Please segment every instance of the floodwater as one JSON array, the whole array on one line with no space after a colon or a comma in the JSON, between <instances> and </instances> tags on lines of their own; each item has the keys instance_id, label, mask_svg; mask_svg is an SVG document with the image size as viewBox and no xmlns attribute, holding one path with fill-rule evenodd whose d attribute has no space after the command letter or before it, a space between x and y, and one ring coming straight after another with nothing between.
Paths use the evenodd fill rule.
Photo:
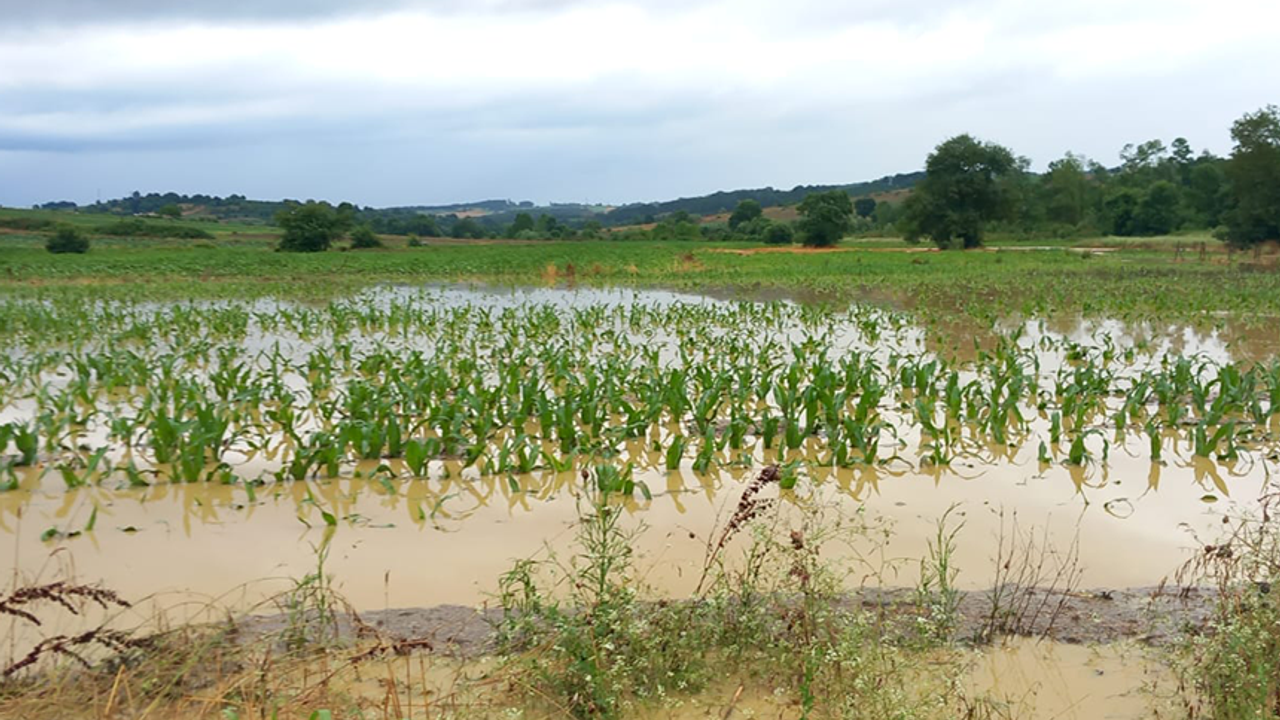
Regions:
<instances>
[{"instance_id":1,"label":"floodwater","mask_svg":"<svg viewBox=\"0 0 1280 720\"><path fill-rule=\"evenodd\" d=\"M325 568L342 594L358 609L484 603L496 589L496 579L518 559L572 554L578 512L588 512L576 473L527 475L516 493L504 477L403 480L388 484L349 477L258 488L251 499L245 487L216 484L162 484L136 489L85 487L74 490L21 489L0 494L0 549L24 575L38 576L71 563L77 580L103 583L129 597L189 595L233 608L272 595L317 568L320 547L328 547ZM1151 466L1151 462L1119 456L1096 486L1077 485L1074 469L1005 464L986 468L955 468L942 472L866 468L813 471L819 498L847 517L860 513L870 525L892 529L887 538L872 532L855 547L865 561L852 568L864 584L909 587L919 578L915 559L925 556L942 517L954 505L949 526L960 526L955 558L960 588L985 589L993 583L996 541L1018 528L1048 533L1062 552L1077 544L1083 589L1154 586L1173 574L1196 546L1194 533L1210 539L1227 511L1238 506L1223 489L1247 502L1261 491L1262 479L1249 476L1215 484L1208 468ZM707 539L729 515L754 470L732 468L707 479L687 470L640 473L654 497L626 502L630 527L644 529L637 539L637 567L655 594L679 597L692 593L702 568ZM84 528L97 508L93 531L53 542L38 539L49 528ZM338 519L334 527L325 525L324 511Z\"/></svg>"},{"instance_id":2,"label":"floodwater","mask_svg":"<svg viewBox=\"0 0 1280 720\"><path fill-rule=\"evenodd\" d=\"M376 473L377 460L347 467L338 477L280 484L165 483L135 488L114 481L67 490L54 472L16 470L17 488L0 494L0 555L12 563L11 584L62 579L101 584L138 603L121 622L149 623L162 613L169 622L209 618L219 611L272 612L269 601L310 573L324 572L356 610L492 603L499 576L520 559L571 558L578 519L588 509L577 472L483 476L452 461L434 462L427 476L413 479L399 460L389 460L394 477ZM1039 462L1032 442L959 457L948 467L931 467L905 449L886 464L851 468L809 467L799 494L774 489L784 507L821 503L831 514L860 519L869 529L852 544L823 549L831 560L843 562L851 587L911 588L944 517L957 530L953 561L960 589L983 590L997 580L996 547L1019 532L1041 533L1059 561L1079 567L1081 590L1155 586L1171 576L1204 540L1212 542L1226 515L1249 510L1269 482L1268 458L1223 462L1195 457L1172 441L1162 462L1124 442L1110 447L1107 460L1079 466ZM625 449L652 496L623 502L628 526L637 530L635 568L652 597L688 597L702 575L707 547L766 458L760 448L743 455L750 461L696 474L687 456L676 471L663 470L663 457L639 441ZM989 651L976 661L972 682L1029 709L1018 717L1137 718L1134 667L1113 652L1070 646L1017 644ZM1163 354L1190 355L1222 362L1273 356L1275 337L1173 326L1135 328L1117 321L1013 321L1031 346L1050 338L1060 343L1044 355L1044 373L1063 364L1062 343L1086 343L1102 334L1120 346L1143 346L1136 367L1155 367ZM726 301L658 292L545 290L512 292L451 288L436 292L431 302L512 309L537 304L561 310L585 303L669 305ZM832 341L837 350L855 348L878 354L918 355L973 339L971 328L959 327L944 341L919 328L901 330L886 347L850 331ZM252 452L233 447L229 452L239 479L268 478L279 464L271 447ZM30 397L7 402L0 420L20 419L37 411ZM249 352L282 346L278 336L254 334L243 342ZM413 296L416 290L392 287L377 298L386 303ZM431 346L431 338L380 338L407 348ZM296 358L324 338L284 342ZM904 449L920 445L920 434L904 428L897 437ZM670 360L669 339L658 332L648 338ZM85 442L107 437L101 428L84 432ZM1031 421L1034 432L1046 432L1043 419ZM1106 452L1093 437L1090 454ZM258 303L254 312L271 312L272 305ZM810 458L802 448L787 459Z\"/></svg>"},{"instance_id":3,"label":"floodwater","mask_svg":"<svg viewBox=\"0 0 1280 720\"><path fill-rule=\"evenodd\" d=\"M1137 720L1158 717L1154 711L1171 684L1161 666L1144 655L1142 649L1126 644L1088 646L1010 638L1006 643L982 650L973 662L969 680L971 691L1007 711L1002 717L1014 717L1029 720Z\"/></svg>"}]
</instances>

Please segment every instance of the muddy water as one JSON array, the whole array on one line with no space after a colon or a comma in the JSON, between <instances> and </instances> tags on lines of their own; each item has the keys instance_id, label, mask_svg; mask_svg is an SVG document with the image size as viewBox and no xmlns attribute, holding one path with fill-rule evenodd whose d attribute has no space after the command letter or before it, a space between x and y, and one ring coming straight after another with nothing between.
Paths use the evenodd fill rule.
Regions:
<instances>
[{"instance_id":1,"label":"muddy water","mask_svg":"<svg viewBox=\"0 0 1280 720\"><path fill-rule=\"evenodd\" d=\"M1093 647L1021 639L985 650L974 659L968 682L972 692L1005 709L1008 716L1031 720L1136 720L1157 717L1154 707L1168 684L1167 675L1157 663L1145 657L1140 649L1124 644Z\"/></svg>"},{"instance_id":2,"label":"muddy water","mask_svg":"<svg viewBox=\"0 0 1280 720\"><path fill-rule=\"evenodd\" d=\"M13 569L2 585L67 577L102 584L139 603L116 621L125 625L212 619L222 610L272 613L274 599L308 574L323 571L352 605L361 610L491 602L499 577L517 559L573 556L576 522L586 505L576 473L537 472L508 479L433 464L428 477L409 480L400 461L389 461L399 478L365 479L378 463L346 464L339 478L286 484L168 484L129 489L117 481L66 490L57 472L18 472L19 489L0 493L0 555ZM931 469L923 460L919 431L903 427L892 453L901 457L881 466L852 469L809 468L800 495L776 491L785 507L825 503L832 514L864 518L872 529L851 546L827 547L828 558L847 563L849 586L910 587L945 515L958 530L954 560L961 589L986 590L996 579L996 548L1016 531L1042 533L1055 553L1080 567L1082 589L1152 586L1170 576L1198 545L1196 537L1213 540L1225 514L1248 510L1269 476L1266 458L1223 463L1195 457L1169 440L1165 463L1152 463L1142 448L1114 445L1107 460L1078 467L1039 464L1034 442L958 457L949 468ZM673 473L641 445L626 449L653 497L624 503L628 525L636 529L636 570L653 596L686 597L698 586L707 545L760 465L768 461L760 448L747 452L748 463L698 475L688 459ZM1028 718L1146 718L1141 688L1149 673L1123 649L1017 643L976 656L969 682ZM1061 341L1088 344L1100 336L1142 351L1132 368L1154 367L1162 354L1196 355L1222 362L1274 356L1276 337L1226 328L1211 330L1060 318L1047 321L1013 321L1001 331L1020 330L1026 345L1050 340L1055 350L1041 354L1042 374L1064 364ZM552 290L506 292L450 288L431 296L444 305L467 303L496 309L541 305L564 309L587 303L665 305L722 301L668 293L596 290L575 294ZM876 354L972 353L980 328L901 328L880 344L845 326L826 339L837 352L855 349ZM226 454L241 481L269 477L277 468L281 441L256 453L235 445ZM333 339L255 333L244 341L250 353L277 346L294 359ZM743 717L794 717L794 708L767 693L748 689L735 707ZM654 717L720 717L737 687L728 685L682 709ZM356 335L353 343L380 343L399 349L430 349L432 338ZM24 396L0 406L0 421L28 419L38 412L35 398ZM676 358L674 343L663 331L646 336L666 361ZM413 298L420 290L397 288L373 296L376 303ZM108 440L105 428L93 428L78 438L91 447ZM1096 458L1104 453L1101 436L1092 436L1089 451ZM1047 421L1033 418L1031 435L1046 436ZM48 631L72 630L66 618L55 618ZM786 342L802 345L807 332L797 328ZM747 539L740 536L729 552L730 564ZM306 386L300 376L283 379L298 391ZM251 311L270 314L276 306L258 303ZM51 373L50 385L69 382Z\"/></svg>"},{"instance_id":3,"label":"muddy water","mask_svg":"<svg viewBox=\"0 0 1280 720\"><path fill-rule=\"evenodd\" d=\"M328 548L324 567L347 598L360 609L486 602L499 576L518 558L572 555L575 522L582 504L577 475L537 473L520 478L521 492L514 492L505 478L464 478L375 482L352 478L257 488L211 484L162 484L140 489L81 488L72 492L34 487L0 494L0 552L31 578L71 562L80 580L100 581L130 597L204 598L238 608L272 595L316 569L320 547ZM932 473L906 469L818 470L811 473L819 498L849 517L859 512L893 532L886 538L874 532L851 549L831 549L835 557L861 554L870 560L855 573L870 585L911 586L941 517L953 506L952 525L962 522L955 560L962 588L985 589L994 581L994 554L1000 536L1010 537L1015 521L1022 530L1049 531L1053 546L1064 552L1077 544L1084 588L1116 588L1155 585L1170 574L1191 554L1194 531L1211 538L1223 515L1258 495L1262 479L1248 475L1215 485L1203 467L1161 467L1117 455L1103 478L1087 478L1075 470L1010 464ZM687 471L641 473L654 498L626 503L630 524L645 531L637 538L638 569L655 594L680 597L692 593L702 568L707 538L729 513L754 471L730 468L709 479ZM38 539L48 527L81 535L46 541ZM811 502L783 492L784 501ZM336 527L326 526L325 513L335 517ZM97 507L92 531L84 531Z\"/></svg>"}]
</instances>

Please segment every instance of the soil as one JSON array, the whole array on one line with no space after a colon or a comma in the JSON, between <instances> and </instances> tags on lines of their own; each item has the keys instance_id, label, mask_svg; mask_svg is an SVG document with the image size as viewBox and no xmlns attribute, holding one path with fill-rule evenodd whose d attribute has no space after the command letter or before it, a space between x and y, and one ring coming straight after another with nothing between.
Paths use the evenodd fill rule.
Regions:
<instances>
[{"instance_id":1,"label":"soil","mask_svg":"<svg viewBox=\"0 0 1280 720\"><path fill-rule=\"evenodd\" d=\"M1059 593L1034 591L1033 607L1044 601L1042 612L1005 635L1042 638L1069 644L1101 645L1129 641L1152 646L1176 645L1189 629L1202 628L1212 615L1216 591L1196 587L1179 590L1151 587L1116 590L1101 589L1068 594L1059 608ZM455 657L470 658L491 654L497 650L494 629L503 617L502 609L447 605L433 607L389 609L343 617L339 623L339 634L346 639L372 633L391 643L418 643L435 653ZM890 632L909 633L919 613L914 603L914 589L867 591L849 596L847 604L871 611L883 610ZM992 610L988 592L961 593L959 605L960 620L954 637L965 639L980 637ZM286 627L284 615L247 617L238 624L243 637L255 638L276 634Z\"/></svg>"}]
</instances>

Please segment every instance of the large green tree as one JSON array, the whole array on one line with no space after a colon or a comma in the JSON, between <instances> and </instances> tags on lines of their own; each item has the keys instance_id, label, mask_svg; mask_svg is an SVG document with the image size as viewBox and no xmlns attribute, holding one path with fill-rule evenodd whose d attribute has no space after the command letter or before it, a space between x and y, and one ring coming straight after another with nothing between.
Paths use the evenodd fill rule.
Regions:
<instances>
[{"instance_id":1,"label":"large green tree","mask_svg":"<svg viewBox=\"0 0 1280 720\"><path fill-rule=\"evenodd\" d=\"M1086 218L1090 209L1094 188L1090 166L1086 158L1068 152L1063 158L1049 163L1048 170L1041 179L1041 190L1045 207L1045 215L1051 222L1075 226L1081 224Z\"/></svg>"},{"instance_id":2,"label":"large green tree","mask_svg":"<svg viewBox=\"0 0 1280 720\"><path fill-rule=\"evenodd\" d=\"M327 250L335 240L344 233L348 225L345 217L339 215L329 203L310 201L304 204L293 204L279 211L275 218L276 224L285 230L279 244L279 250L294 252L321 252Z\"/></svg>"},{"instance_id":3,"label":"large green tree","mask_svg":"<svg viewBox=\"0 0 1280 720\"><path fill-rule=\"evenodd\" d=\"M957 247L970 248L981 246L985 224L1012 216L1014 198L1010 185L1022 172L1024 164L1008 148L992 143L982 142L967 134L949 139L938 146L926 161L926 176L904 202L903 224L907 241L915 243L925 236L942 249Z\"/></svg>"},{"instance_id":4,"label":"large green tree","mask_svg":"<svg viewBox=\"0 0 1280 720\"><path fill-rule=\"evenodd\" d=\"M735 209L728 220L728 226L732 229L736 230L739 226L761 217L763 211L760 203L752 199L744 199L738 203Z\"/></svg>"},{"instance_id":5,"label":"large green tree","mask_svg":"<svg viewBox=\"0 0 1280 720\"><path fill-rule=\"evenodd\" d=\"M1228 243L1243 247L1271 240L1280 240L1280 108L1270 105L1263 109L1246 115L1234 123L1231 132L1235 144L1233 153L1225 168L1234 202L1234 208L1227 213Z\"/></svg>"},{"instance_id":6,"label":"large green tree","mask_svg":"<svg viewBox=\"0 0 1280 720\"><path fill-rule=\"evenodd\" d=\"M853 206L849 195L840 189L810 194L800 203L797 209L802 216L797 225L802 235L802 244L812 247L827 247L835 245L850 228L853 211Z\"/></svg>"},{"instance_id":7,"label":"large green tree","mask_svg":"<svg viewBox=\"0 0 1280 720\"><path fill-rule=\"evenodd\" d=\"M532 232L535 228L535 222L532 216L526 212L520 212L515 217L508 231L511 237L515 237L524 232Z\"/></svg>"}]
</instances>

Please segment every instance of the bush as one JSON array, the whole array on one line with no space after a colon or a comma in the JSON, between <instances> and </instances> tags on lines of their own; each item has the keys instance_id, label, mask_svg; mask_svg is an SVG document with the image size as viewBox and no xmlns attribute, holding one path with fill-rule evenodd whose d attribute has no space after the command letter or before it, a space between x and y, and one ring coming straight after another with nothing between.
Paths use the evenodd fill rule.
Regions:
<instances>
[{"instance_id":1,"label":"bush","mask_svg":"<svg viewBox=\"0 0 1280 720\"><path fill-rule=\"evenodd\" d=\"M765 233L764 240L766 244L775 245L780 245L791 244L794 239L794 233L790 225L778 223L769 227Z\"/></svg>"},{"instance_id":2,"label":"bush","mask_svg":"<svg viewBox=\"0 0 1280 720\"><path fill-rule=\"evenodd\" d=\"M137 219L120 221L96 228L97 232L106 235L121 237L143 237L209 240L214 239L213 235L202 229L195 227L165 223L151 223Z\"/></svg>"},{"instance_id":3,"label":"bush","mask_svg":"<svg viewBox=\"0 0 1280 720\"><path fill-rule=\"evenodd\" d=\"M45 218L19 217L8 217L4 218L0 218L0 227L18 230L39 231L53 229L56 224L53 220Z\"/></svg>"},{"instance_id":4,"label":"bush","mask_svg":"<svg viewBox=\"0 0 1280 720\"><path fill-rule=\"evenodd\" d=\"M849 196L842 189L807 195L797 208L802 217L799 223L805 245L813 247L833 247L851 227L851 218L853 214L853 206Z\"/></svg>"},{"instance_id":5,"label":"bush","mask_svg":"<svg viewBox=\"0 0 1280 720\"><path fill-rule=\"evenodd\" d=\"M346 228L346 217L338 215L328 203L310 201L304 204L288 206L276 214L276 224L285 230L277 249L287 252L322 252L328 250L333 241L342 235Z\"/></svg>"},{"instance_id":6,"label":"bush","mask_svg":"<svg viewBox=\"0 0 1280 720\"><path fill-rule=\"evenodd\" d=\"M409 234L407 242L408 247L414 248L421 247L425 245L418 235L414 234Z\"/></svg>"},{"instance_id":7,"label":"bush","mask_svg":"<svg viewBox=\"0 0 1280 720\"><path fill-rule=\"evenodd\" d=\"M88 252L90 245L88 238L76 228L71 226L64 226L57 229L46 241L46 249L51 253L59 254L68 253L82 254Z\"/></svg>"},{"instance_id":8,"label":"bush","mask_svg":"<svg viewBox=\"0 0 1280 720\"><path fill-rule=\"evenodd\" d=\"M366 249L379 248L383 246L381 241L369 226L363 225L353 230L350 236L352 249Z\"/></svg>"}]
</instances>

